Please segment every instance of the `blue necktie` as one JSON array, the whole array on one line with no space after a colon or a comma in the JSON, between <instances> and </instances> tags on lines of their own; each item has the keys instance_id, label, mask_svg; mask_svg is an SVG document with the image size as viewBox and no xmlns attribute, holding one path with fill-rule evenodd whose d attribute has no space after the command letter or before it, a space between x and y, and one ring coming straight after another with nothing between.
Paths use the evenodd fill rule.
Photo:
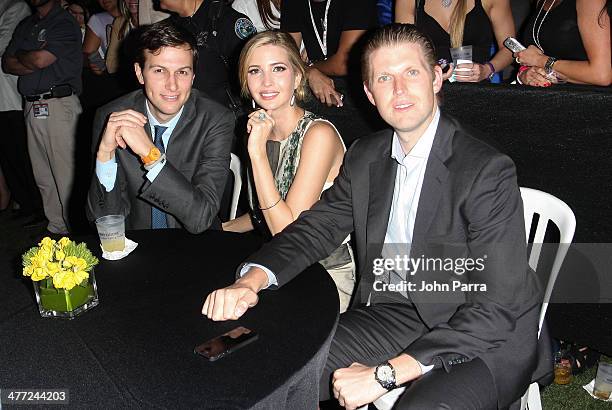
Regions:
<instances>
[{"instance_id":1,"label":"blue necktie","mask_svg":"<svg viewBox=\"0 0 612 410\"><path fill-rule=\"evenodd\" d=\"M151 218L151 229L161 229L168 228L166 217L166 214L162 211L154 206L152 206L151 211L152 211ZM166 152L163 145L162 136L165 131L167 127L157 125L154 126L155 130L155 134L154 145L159 149L161 153Z\"/></svg>"}]
</instances>

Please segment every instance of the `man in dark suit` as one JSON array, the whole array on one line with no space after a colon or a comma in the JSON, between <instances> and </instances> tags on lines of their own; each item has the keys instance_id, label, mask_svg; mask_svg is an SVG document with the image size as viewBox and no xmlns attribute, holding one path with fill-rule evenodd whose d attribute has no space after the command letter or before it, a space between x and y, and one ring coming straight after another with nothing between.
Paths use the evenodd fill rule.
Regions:
<instances>
[{"instance_id":1,"label":"man in dark suit","mask_svg":"<svg viewBox=\"0 0 612 410\"><path fill-rule=\"evenodd\" d=\"M440 112L436 97L442 85L442 71L435 63L432 43L412 25L394 24L377 30L367 44L361 61L366 95L392 129L359 139L347 153L342 169L333 186L316 205L249 259L235 284L208 295L202 312L214 320L236 319L257 302L259 290L283 285L309 265L329 254L345 235L354 230L361 279L352 309L341 315L321 381L320 400L329 398L331 381L334 396L345 408L354 408L373 401L398 385L411 382L400 400L398 408L504 408L515 402L526 390L535 367L540 290L534 274L527 266L522 204L513 161L473 137L455 121ZM402 257L410 255L412 266L401 268Z\"/></svg>"},{"instance_id":2,"label":"man in dark suit","mask_svg":"<svg viewBox=\"0 0 612 410\"><path fill-rule=\"evenodd\" d=\"M170 228L182 227L193 233L199 233L211 227L218 228L220 223L217 217L221 197L229 170L230 150L234 125L234 116L228 109L192 90L197 52L195 41L189 33L166 20L146 27L139 37L139 61L134 64L137 78L144 88L122 97L99 109L94 122L94 138L100 137L99 143L95 142L96 156L96 170L89 193L88 210L91 219L110 214L125 214L127 229Z\"/></svg>"}]
</instances>

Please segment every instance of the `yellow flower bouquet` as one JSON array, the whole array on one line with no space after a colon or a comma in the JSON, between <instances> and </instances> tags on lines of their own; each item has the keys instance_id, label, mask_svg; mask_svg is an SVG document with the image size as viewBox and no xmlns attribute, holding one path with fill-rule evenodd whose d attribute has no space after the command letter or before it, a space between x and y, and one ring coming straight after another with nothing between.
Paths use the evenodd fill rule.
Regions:
<instances>
[{"instance_id":1,"label":"yellow flower bouquet","mask_svg":"<svg viewBox=\"0 0 612 410\"><path fill-rule=\"evenodd\" d=\"M45 237L38 246L30 249L22 257L23 275L30 277L33 282L40 313L44 317L51 317L72 318L98 304L97 288L93 268L99 261L89 250L85 243L77 244L65 236L58 241Z\"/></svg>"}]
</instances>

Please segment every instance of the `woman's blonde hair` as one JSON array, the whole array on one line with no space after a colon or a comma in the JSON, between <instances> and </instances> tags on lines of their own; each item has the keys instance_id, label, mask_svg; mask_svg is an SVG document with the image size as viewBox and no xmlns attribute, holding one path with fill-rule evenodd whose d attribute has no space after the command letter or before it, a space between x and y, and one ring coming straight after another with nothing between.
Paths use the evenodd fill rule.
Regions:
<instances>
[{"instance_id":1,"label":"woman's blonde hair","mask_svg":"<svg viewBox=\"0 0 612 410\"><path fill-rule=\"evenodd\" d=\"M290 64L296 74L299 74L301 79L295 90L295 96L298 101L304 101L307 95L306 72L305 66L300 56L299 50L293 38L288 33L277 31L265 31L254 36L246 43L241 52L239 60L239 68L238 72L242 96L246 98L251 97L248 88L247 80L248 72L248 66L247 62L256 48L267 45L274 45L283 48L287 53Z\"/></svg>"},{"instance_id":2,"label":"woman's blonde hair","mask_svg":"<svg viewBox=\"0 0 612 410\"><path fill-rule=\"evenodd\" d=\"M462 46L463 40L465 23L467 12L467 0L457 0L454 8L450 18L449 28L450 40L450 46L453 48Z\"/></svg>"},{"instance_id":3,"label":"woman's blonde hair","mask_svg":"<svg viewBox=\"0 0 612 410\"><path fill-rule=\"evenodd\" d=\"M117 39L122 40L129 34L129 32L137 26L132 15L126 0L118 0L118 8L120 12L121 16L123 20L120 25L118 31Z\"/></svg>"}]
</instances>

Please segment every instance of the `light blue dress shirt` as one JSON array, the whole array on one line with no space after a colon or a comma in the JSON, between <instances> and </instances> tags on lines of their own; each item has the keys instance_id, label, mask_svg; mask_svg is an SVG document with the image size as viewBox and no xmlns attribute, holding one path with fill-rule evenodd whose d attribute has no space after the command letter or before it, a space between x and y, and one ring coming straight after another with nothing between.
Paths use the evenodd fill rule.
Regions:
<instances>
[{"instance_id":1,"label":"light blue dress shirt","mask_svg":"<svg viewBox=\"0 0 612 410\"><path fill-rule=\"evenodd\" d=\"M114 187L116 179L117 167L116 159L114 156L111 160L104 162L96 160L96 174L100 183L105 187L106 192L110 192ZM184 105L177 114L169 121L165 123L161 123L154 117L149 108L148 100L145 105L151 134L153 137L155 134L155 126L159 125L167 127L162 136L162 140L165 151L167 151L170 137L180 118L184 108ZM146 178L152 183L165 165L165 161L157 164L145 174Z\"/></svg>"}]
</instances>

